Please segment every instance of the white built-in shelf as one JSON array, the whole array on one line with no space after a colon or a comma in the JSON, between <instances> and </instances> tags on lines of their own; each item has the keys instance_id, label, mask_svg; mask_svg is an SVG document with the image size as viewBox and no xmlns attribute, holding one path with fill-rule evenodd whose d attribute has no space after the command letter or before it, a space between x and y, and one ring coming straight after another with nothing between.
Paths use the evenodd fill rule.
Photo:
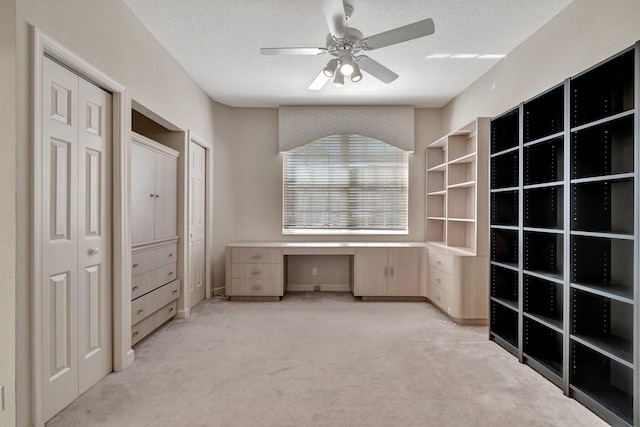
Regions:
<instances>
[{"instance_id":1,"label":"white built-in shelf","mask_svg":"<svg viewBox=\"0 0 640 427\"><path fill-rule=\"evenodd\" d=\"M487 185L489 120L485 118L480 118L448 134L427 146L426 155L426 164L427 242L433 245L438 244L449 250L453 249L461 255L485 255L488 247L488 211L487 207L488 195Z\"/></svg>"},{"instance_id":2,"label":"white built-in shelf","mask_svg":"<svg viewBox=\"0 0 640 427\"><path fill-rule=\"evenodd\" d=\"M476 161L476 152L472 152L457 158L449 161L448 163L451 164L472 163Z\"/></svg>"}]
</instances>

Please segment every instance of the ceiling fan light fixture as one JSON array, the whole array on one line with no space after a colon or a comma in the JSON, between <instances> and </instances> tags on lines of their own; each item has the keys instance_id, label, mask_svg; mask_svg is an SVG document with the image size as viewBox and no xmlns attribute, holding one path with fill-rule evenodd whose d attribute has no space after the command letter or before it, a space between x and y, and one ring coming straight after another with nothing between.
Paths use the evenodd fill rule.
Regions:
<instances>
[{"instance_id":1,"label":"ceiling fan light fixture","mask_svg":"<svg viewBox=\"0 0 640 427\"><path fill-rule=\"evenodd\" d=\"M348 76L350 76L354 71L354 65L355 65L352 57L350 53L347 52L345 55L341 55L340 60L341 64L340 67L340 71L343 75Z\"/></svg>"},{"instance_id":2,"label":"ceiling fan light fixture","mask_svg":"<svg viewBox=\"0 0 640 427\"><path fill-rule=\"evenodd\" d=\"M334 75L340 64L338 59L334 58L328 62L326 66L323 70L324 75L329 78L334 77Z\"/></svg>"},{"instance_id":3,"label":"ceiling fan light fixture","mask_svg":"<svg viewBox=\"0 0 640 427\"><path fill-rule=\"evenodd\" d=\"M335 75L333 83L335 87L343 87L344 85L344 75L341 73L336 72Z\"/></svg>"},{"instance_id":4,"label":"ceiling fan light fixture","mask_svg":"<svg viewBox=\"0 0 640 427\"><path fill-rule=\"evenodd\" d=\"M353 71L351 75L351 81L355 83L356 83L362 80L363 76L361 72L360 68L358 64L354 62L353 65Z\"/></svg>"}]
</instances>

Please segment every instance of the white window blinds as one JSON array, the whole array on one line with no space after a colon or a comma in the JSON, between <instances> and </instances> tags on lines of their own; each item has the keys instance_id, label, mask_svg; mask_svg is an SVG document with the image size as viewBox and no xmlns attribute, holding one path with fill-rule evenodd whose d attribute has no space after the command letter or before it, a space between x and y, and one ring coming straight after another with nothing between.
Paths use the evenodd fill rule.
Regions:
<instances>
[{"instance_id":1,"label":"white window blinds","mask_svg":"<svg viewBox=\"0 0 640 427\"><path fill-rule=\"evenodd\" d=\"M283 233L303 233L307 234L334 233L406 234L408 230L408 153L381 141L357 135L336 135L324 138L283 153Z\"/></svg>"}]
</instances>

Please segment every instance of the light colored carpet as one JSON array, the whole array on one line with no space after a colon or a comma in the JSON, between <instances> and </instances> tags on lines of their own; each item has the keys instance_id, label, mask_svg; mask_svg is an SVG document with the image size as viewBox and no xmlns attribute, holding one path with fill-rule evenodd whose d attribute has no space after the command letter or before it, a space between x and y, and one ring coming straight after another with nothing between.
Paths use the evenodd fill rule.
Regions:
<instances>
[{"instance_id":1,"label":"light colored carpet","mask_svg":"<svg viewBox=\"0 0 640 427\"><path fill-rule=\"evenodd\" d=\"M362 302L347 293L315 293L288 294L278 303L231 302L213 299L198 306L189 319L170 322L136 347L136 362L124 372L110 374L50 421L48 426L405 426L602 426L606 424L575 401L564 396L560 390L488 339L487 327L464 327L454 324L429 304L422 302Z\"/></svg>"}]
</instances>

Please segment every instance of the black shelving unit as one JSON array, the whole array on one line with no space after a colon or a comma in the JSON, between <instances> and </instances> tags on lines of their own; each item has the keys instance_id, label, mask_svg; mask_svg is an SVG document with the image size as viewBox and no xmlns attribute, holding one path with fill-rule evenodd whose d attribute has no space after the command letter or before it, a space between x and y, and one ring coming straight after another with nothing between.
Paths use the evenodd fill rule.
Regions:
<instances>
[{"instance_id":1,"label":"black shelving unit","mask_svg":"<svg viewBox=\"0 0 640 427\"><path fill-rule=\"evenodd\" d=\"M518 266L518 232L514 230L500 229L491 229L491 261L516 267Z\"/></svg>"},{"instance_id":2,"label":"black shelving unit","mask_svg":"<svg viewBox=\"0 0 640 427\"><path fill-rule=\"evenodd\" d=\"M518 311L518 274L517 270L503 267L496 265L490 265L491 272L490 283L490 293L492 300L499 302L506 306L510 307L514 310Z\"/></svg>"},{"instance_id":3,"label":"black shelving unit","mask_svg":"<svg viewBox=\"0 0 640 427\"><path fill-rule=\"evenodd\" d=\"M563 334L558 331L538 322L534 319L525 316L524 321L524 336L523 351L526 357L531 358L536 362L540 364L556 377L561 378L563 369Z\"/></svg>"},{"instance_id":4,"label":"black shelving unit","mask_svg":"<svg viewBox=\"0 0 640 427\"><path fill-rule=\"evenodd\" d=\"M530 316L535 318L539 321L552 326L559 331L563 331L563 318L564 288L561 283L555 282L524 274L524 284L523 288L524 292L524 304L523 311Z\"/></svg>"},{"instance_id":5,"label":"black shelving unit","mask_svg":"<svg viewBox=\"0 0 640 427\"><path fill-rule=\"evenodd\" d=\"M524 271L543 275L563 280L564 275L563 262L564 255L563 244L563 235L556 233L548 233L524 231L524 261L523 265Z\"/></svg>"},{"instance_id":6,"label":"black shelving unit","mask_svg":"<svg viewBox=\"0 0 640 427\"><path fill-rule=\"evenodd\" d=\"M560 230L564 228L564 185L557 185L555 186L550 186L534 188L529 188L524 190L524 226L527 227L549 229Z\"/></svg>"},{"instance_id":7,"label":"black shelving unit","mask_svg":"<svg viewBox=\"0 0 640 427\"><path fill-rule=\"evenodd\" d=\"M525 186L546 183L555 182L564 180L564 137L561 135L549 140L531 144L524 147L524 172L523 177Z\"/></svg>"},{"instance_id":8,"label":"black shelving unit","mask_svg":"<svg viewBox=\"0 0 640 427\"><path fill-rule=\"evenodd\" d=\"M640 43L493 119L491 123L491 239L491 309L490 338L494 340L612 425L640 426L640 357L639 353L640 321L639 227L640 223L639 143L640 133Z\"/></svg>"},{"instance_id":9,"label":"black shelving unit","mask_svg":"<svg viewBox=\"0 0 640 427\"><path fill-rule=\"evenodd\" d=\"M491 223L495 225L508 226L518 226L519 193L518 190L506 190L508 191L494 192L491 193Z\"/></svg>"}]
</instances>

